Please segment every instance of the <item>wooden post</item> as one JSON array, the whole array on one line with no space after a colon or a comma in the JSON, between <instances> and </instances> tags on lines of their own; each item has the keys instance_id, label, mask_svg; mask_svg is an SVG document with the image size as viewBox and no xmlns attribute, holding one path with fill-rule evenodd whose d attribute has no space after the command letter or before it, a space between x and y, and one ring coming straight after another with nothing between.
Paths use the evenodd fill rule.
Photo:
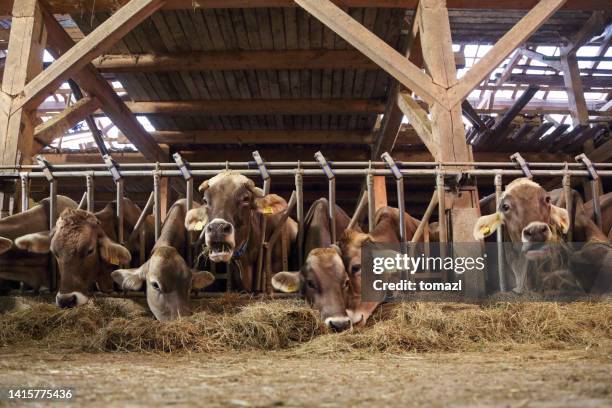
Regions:
<instances>
[{"instance_id":1,"label":"wooden post","mask_svg":"<svg viewBox=\"0 0 612 408\"><path fill-rule=\"evenodd\" d=\"M14 2L12 14L12 25L9 42L9 46L3 78L0 105L0 164L5 165L19 164L20 159L26 162L30 161L35 123L35 111L23 109L13 109L16 97L22 93L27 83L43 70L43 55L46 43L47 34L40 5L38 0L21 0Z\"/></svg>"},{"instance_id":2,"label":"wooden post","mask_svg":"<svg viewBox=\"0 0 612 408\"><path fill-rule=\"evenodd\" d=\"M439 85L448 90L457 84L457 76L452 47L450 24L445 0L420 0L418 11L420 22L420 35L425 66L427 71L431 76L435 84ZM472 160L472 154L465 140L465 134L460 103L450 108L434 101L430 106L431 122L431 136L436 147L435 156L436 161L447 162L467 162ZM472 234L472 230L480 214L478 202L478 194L476 188L471 186L461 187L455 198L451 200L447 191L445 202L453 202L450 207L452 228L452 238L454 243L466 244L476 242ZM485 287L484 272L469 271L463 279L467 297L484 295ZM460 256L466 252L466 245L455 246L455 256Z\"/></svg>"}]
</instances>

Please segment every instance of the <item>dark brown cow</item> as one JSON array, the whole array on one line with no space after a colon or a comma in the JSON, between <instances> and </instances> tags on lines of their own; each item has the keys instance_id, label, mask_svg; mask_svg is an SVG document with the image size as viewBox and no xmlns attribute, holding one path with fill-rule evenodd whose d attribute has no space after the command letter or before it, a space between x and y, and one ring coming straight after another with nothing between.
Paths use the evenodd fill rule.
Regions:
<instances>
[{"instance_id":1,"label":"dark brown cow","mask_svg":"<svg viewBox=\"0 0 612 408\"><path fill-rule=\"evenodd\" d=\"M329 204L327 199L321 198L312 204L305 218L304 253L306 257L301 270L297 272L279 272L273 276L272 283L275 289L284 292L300 292L312 307L321 313L321 317L329 328L335 331L340 331L350 328L352 322L347 314L347 309L351 309L355 297L355 293L343 264L339 248L332 244L329 217ZM335 208L336 231L344 231L348 226L350 218L337 204Z\"/></svg>"},{"instance_id":2,"label":"dark brown cow","mask_svg":"<svg viewBox=\"0 0 612 408\"><path fill-rule=\"evenodd\" d=\"M599 199L602 217L602 232L607 236L609 240L612 240L612 193L607 193L607 194L600 196ZM584 204L585 215L591 219L595 220L594 210L593 205L593 201L591 200Z\"/></svg>"},{"instance_id":3,"label":"dark brown cow","mask_svg":"<svg viewBox=\"0 0 612 408\"><path fill-rule=\"evenodd\" d=\"M286 200L274 194L264 195L261 189L255 187L254 182L238 172L224 171L200 185L199 190L203 196L201 207L190 211L187 215L185 222L188 230L201 232L204 228L206 246L204 255L213 262L234 262L238 267L240 274L238 281L234 283L236 288L251 292L254 288L254 278L259 250L262 242L261 225L264 215L268 217L268 231L274 230L278 224L282 213L287 207ZM272 250L272 271L282 270L282 243L279 239ZM290 217L283 227L292 247L294 247L297 234L297 224Z\"/></svg>"},{"instance_id":4,"label":"dark brown cow","mask_svg":"<svg viewBox=\"0 0 612 408\"><path fill-rule=\"evenodd\" d=\"M577 193L572 194L573 241L589 243L577 252L564 242L570 226L570 216L565 208L565 195L559 190L549 193L536 183L527 179L517 179L509 184L502 195L500 205L495 213L481 217L475 226L474 234L477 239L481 239L493 233L500 225L504 224L504 240L517 244L513 247L505 246L506 260L514 275L514 291L521 293L527 291L575 291L581 289L590 290L596 280L605 280L605 274L596 276L586 276L584 268L572 268L572 259L580 254L580 251L602 250L607 253L609 246L606 238L591 220L585 215L581 199ZM604 264L600 266L603 272L610 268ZM603 247L590 246L595 243L604 243Z\"/></svg>"},{"instance_id":5,"label":"dark brown cow","mask_svg":"<svg viewBox=\"0 0 612 408\"><path fill-rule=\"evenodd\" d=\"M209 285L214 281L214 277L210 272L206 272L193 270L188 266L183 257L188 248L187 232L184 225L187 209L187 202L184 198L176 202L169 210L161 230L160 235L153 248L150 259L138 268L116 270L112 272L113 279L123 290L140 290L145 283L147 300L150 309L158 320L167 321L190 315L191 311L189 303L191 289L200 289ZM195 202L194 207L200 207Z\"/></svg>"},{"instance_id":6,"label":"dark brown cow","mask_svg":"<svg viewBox=\"0 0 612 408\"><path fill-rule=\"evenodd\" d=\"M12 240L6 238L0 237L0 255L10 250L13 244Z\"/></svg>"},{"instance_id":7,"label":"dark brown cow","mask_svg":"<svg viewBox=\"0 0 612 408\"><path fill-rule=\"evenodd\" d=\"M5 247L22 235L49 230L49 199L45 198L37 205L24 212L7 217L0 220L0 236L4 242L3 247L9 251L0 256L0 278L5 280L22 282L37 291L42 287L49 288L49 258L45 255L33 255L14 246ZM67 197L58 195L56 207L59 214L66 208L77 208L77 203Z\"/></svg>"},{"instance_id":8,"label":"dark brown cow","mask_svg":"<svg viewBox=\"0 0 612 408\"><path fill-rule=\"evenodd\" d=\"M380 302L361 302L361 256L362 246L367 242L392 244L400 243L399 218L399 209L388 207L382 207L377 210L375 214L375 228L368 234L353 230L346 230L340 239L339 244L342 254L343 262L351 280L353 289L356 295L353 308L348 311L350 317L354 324L364 324L373 312ZM411 240L419 225L418 220L405 213L406 239Z\"/></svg>"},{"instance_id":9,"label":"dark brown cow","mask_svg":"<svg viewBox=\"0 0 612 408\"><path fill-rule=\"evenodd\" d=\"M52 253L57 261L59 268L59 290L55 298L59 307L71 307L85 303L88 299L95 284L100 291L107 292L112 290L113 284L111 273L115 265L129 264L132 257L129 249L116 243L116 203L113 202L97 213L93 214L83 210L67 209L62 212L53 230L25 235L15 240L15 245L21 249L36 253ZM124 229L129 232L133 229L140 215L140 209L128 199L124 199ZM145 225L147 235L147 249L152 247L151 223ZM129 242L127 247L138 249L138 244Z\"/></svg>"}]
</instances>

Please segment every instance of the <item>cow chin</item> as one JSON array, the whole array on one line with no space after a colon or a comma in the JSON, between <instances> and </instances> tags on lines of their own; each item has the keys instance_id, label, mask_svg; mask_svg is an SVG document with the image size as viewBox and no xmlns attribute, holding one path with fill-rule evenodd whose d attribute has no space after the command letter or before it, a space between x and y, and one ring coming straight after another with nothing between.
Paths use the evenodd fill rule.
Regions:
<instances>
[{"instance_id":1,"label":"cow chin","mask_svg":"<svg viewBox=\"0 0 612 408\"><path fill-rule=\"evenodd\" d=\"M548 243L523 243L522 252L526 259L533 261L541 261L551 256L551 249Z\"/></svg>"},{"instance_id":2,"label":"cow chin","mask_svg":"<svg viewBox=\"0 0 612 408\"><path fill-rule=\"evenodd\" d=\"M213 241L206 238L206 245L208 249L208 257L211 261L216 263L225 262L229 262L232 258L234 251L235 246L234 242L233 237L228 237L229 239L222 241Z\"/></svg>"}]
</instances>

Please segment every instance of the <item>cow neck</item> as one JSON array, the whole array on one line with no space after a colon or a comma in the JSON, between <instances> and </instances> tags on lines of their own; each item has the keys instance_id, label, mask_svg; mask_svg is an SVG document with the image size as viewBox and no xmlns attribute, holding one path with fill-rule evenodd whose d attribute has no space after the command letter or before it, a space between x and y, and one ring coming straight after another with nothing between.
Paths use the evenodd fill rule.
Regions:
<instances>
[{"instance_id":1,"label":"cow neck","mask_svg":"<svg viewBox=\"0 0 612 408\"><path fill-rule=\"evenodd\" d=\"M252 228L251 222L252 218L252 214L249 214L249 218L247 223L244 225L247 225L246 238L243 243L239 245L237 250L235 250L232 256L232 260L237 260L241 258L246 252L247 250Z\"/></svg>"}]
</instances>

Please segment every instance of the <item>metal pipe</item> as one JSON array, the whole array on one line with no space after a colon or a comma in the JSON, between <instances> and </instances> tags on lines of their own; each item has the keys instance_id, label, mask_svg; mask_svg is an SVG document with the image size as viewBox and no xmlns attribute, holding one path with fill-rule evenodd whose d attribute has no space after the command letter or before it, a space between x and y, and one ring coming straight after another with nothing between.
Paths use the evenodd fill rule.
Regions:
<instances>
[{"instance_id":1,"label":"metal pipe","mask_svg":"<svg viewBox=\"0 0 612 408\"><path fill-rule=\"evenodd\" d=\"M135 236L140 230L146 222L146 219L153 207L154 203L154 191L149 196L147 201L129 237L128 242L134 240Z\"/></svg>"},{"instance_id":2,"label":"metal pipe","mask_svg":"<svg viewBox=\"0 0 612 408\"><path fill-rule=\"evenodd\" d=\"M280 219L275 229L271 234L266 247L266 253L265 257L266 261L264 285L262 285L262 289L265 293L270 294L272 293L271 280L272 276L271 259L274 246L279 237L282 235L286 221L296 204L296 191L292 192L292 193L286 210Z\"/></svg>"},{"instance_id":3,"label":"metal pipe","mask_svg":"<svg viewBox=\"0 0 612 408\"><path fill-rule=\"evenodd\" d=\"M49 229L52 230L55 226L57 215L57 181L54 179L49 181ZM57 284L58 280L57 266L55 260L55 259L52 255L50 258L51 265L50 272L51 276L50 283L51 288L49 289L52 291L56 290L58 286Z\"/></svg>"},{"instance_id":4,"label":"metal pipe","mask_svg":"<svg viewBox=\"0 0 612 408\"><path fill-rule=\"evenodd\" d=\"M93 213L95 209L94 195L95 187L94 181L94 177L92 174L88 174L87 176L86 174L86 183L87 205L87 211Z\"/></svg>"},{"instance_id":5,"label":"metal pipe","mask_svg":"<svg viewBox=\"0 0 612 408\"><path fill-rule=\"evenodd\" d=\"M438 203L438 193L439 192L435 191L432 196L427 208L411 240L412 245L413 244L419 241L423 232L428 224L431 216Z\"/></svg>"},{"instance_id":6,"label":"metal pipe","mask_svg":"<svg viewBox=\"0 0 612 408\"><path fill-rule=\"evenodd\" d=\"M153 175L154 187L154 207L155 241L157 241L160 235L161 231L161 192L160 185L161 177L159 171L155 171Z\"/></svg>"},{"instance_id":7,"label":"metal pipe","mask_svg":"<svg viewBox=\"0 0 612 408\"><path fill-rule=\"evenodd\" d=\"M600 198L599 179L590 180L591 193L593 202L593 207L595 220L598 227L601 231L603 228L603 222L601 208L601 204L599 198Z\"/></svg>"},{"instance_id":8,"label":"metal pipe","mask_svg":"<svg viewBox=\"0 0 612 408\"><path fill-rule=\"evenodd\" d=\"M303 176L299 168L295 175L295 187L297 204L296 211L297 215L298 231L297 239L298 253L298 265L300 269L304 262L304 214L303 191Z\"/></svg>"},{"instance_id":9,"label":"metal pipe","mask_svg":"<svg viewBox=\"0 0 612 408\"><path fill-rule=\"evenodd\" d=\"M77 209L81 210L84 206L85 207L87 195L87 192L84 192L80 201L77 207Z\"/></svg>"},{"instance_id":10,"label":"metal pipe","mask_svg":"<svg viewBox=\"0 0 612 408\"><path fill-rule=\"evenodd\" d=\"M329 195L329 204L328 213L330 225L331 242L336 244L337 240L336 217L335 209L336 203L336 178L331 178L328 183Z\"/></svg>"},{"instance_id":11,"label":"metal pipe","mask_svg":"<svg viewBox=\"0 0 612 408\"><path fill-rule=\"evenodd\" d=\"M569 215L569 227L567 235L567 241L572 243L573 235L573 227L574 223L573 210L573 205L572 194L570 174L563 175L562 183L566 202L566 209Z\"/></svg>"},{"instance_id":12,"label":"metal pipe","mask_svg":"<svg viewBox=\"0 0 612 408\"><path fill-rule=\"evenodd\" d=\"M506 291L505 265L504 257L503 238L503 225L500 225L497 230L496 234L497 252L498 273L499 279L499 285L501 293ZM496 212L499 207L501 203L502 189L502 178L501 174L497 174L494 180L495 190L496 208Z\"/></svg>"},{"instance_id":13,"label":"metal pipe","mask_svg":"<svg viewBox=\"0 0 612 408\"><path fill-rule=\"evenodd\" d=\"M366 185L368 201L368 232L372 232L375 226L375 194L373 185L374 183L374 176L372 171L368 171L366 178Z\"/></svg>"},{"instance_id":14,"label":"metal pipe","mask_svg":"<svg viewBox=\"0 0 612 408\"><path fill-rule=\"evenodd\" d=\"M446 221L445 194L445 188L444 175L439 173L436 177L436 186L438 198L438 205L439 227L439 236L440 243L448 243L448 235Z\"/></svg>"},{"instance_id":15,"label":"metal pipe","mask_svg":"<svg viewBox=\"0 0 612 408\"><path fill-rule=\"evenodd\" d=\"M121 178L116 181L116 200L117 232L118 242L123 245L125 243L124 238L124 184L124 180Z\"/></svg>"},{"instance_id":16,"label":"metal pipe","mask_svg":"<svg viewBox=\"0 0 612 408\"><path fill-rule=\"evenodd\" d=\"M368 203L368 198L367 194L362 194L361 198L348 225L346 229L353 229L355 225L357 225L362 213L365 208L367 203Z\"/></svg>"},{"instance_id":17,"label":"metal pipe","mask_svg":"<svg viewBox=\"0 0 612 408\"><path fill-rule=\"evenodd\" d=\"M193 178L186 179L186 209L188 213L193 207ZM186 250L186 254L187 264L191 266L193 258L192 245L192 234L186 231L186 239L187 243Z\"/></svg>"},{"instance_id":18,"label":"metal pipe","mask_svg":"<svg viewBox=\"0 0 612 408\"><path fill-rule=\"evenodd\" d=\"M29 208L29 189L28 174L26 173L21 173L20 175L21 187L21 211L24 212L28 210Z\"/></svg>"}]
</instances>

